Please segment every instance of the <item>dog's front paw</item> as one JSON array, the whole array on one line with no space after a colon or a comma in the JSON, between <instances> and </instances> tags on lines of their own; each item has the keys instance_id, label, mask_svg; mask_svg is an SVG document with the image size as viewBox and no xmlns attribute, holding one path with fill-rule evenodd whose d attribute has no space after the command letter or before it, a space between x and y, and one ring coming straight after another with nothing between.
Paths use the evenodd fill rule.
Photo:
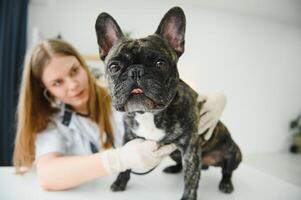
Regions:
<instances>
[{"instance_id":1,"label":"dog's front paw","mask_svg":"<svg viewBox=\"0 0 301 200\"><path fill-rule=\"evenodd\" d=\"M163 170L165 173L177 173L181 172L182 169L182 165L175 165L167 167Z\"/></svg>"},{"instance_id":2,"label":"dog's front paw","mask_svg":"<svg viewBox=\"0 0 301 200\"><path fill-rule=\"evenodd\" d=\"M118 191L124 191L126 187L126 182L122 182L117 180L118 181L116 181L112 184L110 188L111 188L111 190L115 192Z\"/></svg>"},{"instance_id":3,"label":"dog's front paw","mask_svg":"<svg viewBox=\"0 0 301 200\"><path fill-rule=\"evenodd\" d=\"M222 180L219 185L219 190L224 193L232 193L234 189L233 185L231 181L224 181Z\"/></svg>"},{"instance_id":4,"label":"dog's front paw","mask_svg":"<svg viewBox=\"0 0 301 200\"><path fill-rule=\"evenodd\" d=\"M182 197L181 200L196 200L198 198L194 197Z\"/></svg>"},{"instance_id":5,"label":"dog's front paw","mask_svg":"<svg viewBox=\"0 0 301 200\"><path fill-rule=\"evenodd\" d=\"M126 171L120 173L117 178L111 186L111 190L114 191L124 191L128 182L130 178L130 170L126 170Z\"/></svg>"}]
</instances>

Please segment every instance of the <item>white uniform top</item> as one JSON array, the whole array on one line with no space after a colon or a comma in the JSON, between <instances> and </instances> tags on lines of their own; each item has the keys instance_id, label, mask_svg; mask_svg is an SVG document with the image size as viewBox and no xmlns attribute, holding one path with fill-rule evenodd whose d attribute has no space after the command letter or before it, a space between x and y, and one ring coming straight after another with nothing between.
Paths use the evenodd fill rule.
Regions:
<instances>
[{"instance_id":1,"label":"white uniform top","mask_svg":"<svg viewBox=\"0 0 301 200\"><path fill-rule=\"evenodd\" d=\"M46 129L38 133L35 142L35 157L36 161L41 155L52 152L57 152L66 155L88 155L96 152L100 150L101 142L107 138L100 138L99 130L96 123L86 117L80 115L76 113L65 109L65 106L61 106L61 111L55 114L52 118ZM122 119L122 113L117 111L112 107L112 113L111 120L115 138L114 145L119 147L122 143L122 136L124 131ZM66 114L67 111L70 114Z\"/></svg>"}]
</instances>

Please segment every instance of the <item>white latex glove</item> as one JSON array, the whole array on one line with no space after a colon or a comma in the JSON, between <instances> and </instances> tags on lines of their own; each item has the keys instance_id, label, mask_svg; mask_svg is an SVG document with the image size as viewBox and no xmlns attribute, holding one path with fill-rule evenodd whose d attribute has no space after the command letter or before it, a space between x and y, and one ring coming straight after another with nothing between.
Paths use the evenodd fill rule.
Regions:
<instances>
[{"instance_id":1,"label":"white latex glove","mask_svg":"<svg viewBox=\"0 0 301 200\"><path fill-rule=\"evenodd\" d=\"M168 155L176 149L176 146L173 144L163 146L158 149L158 144L154 141L138 139L130 141L120 148L107 150L101 153L101 159L103 166L108 173L109 174L117 172L121 172L132 168L143 171L144 170L148 170L154 167L159 164L162 159L167 155Z\"/></svg>"},{"instance_id":2,"label":"white latex glove","mask_svg":"<svg viewBox=\"0 0 301 200\"><path fill-rule=\"evenodd\" d=\"M198 129L198 133L201 135L202 134L208 129L209 129L205 136L204 134L205 140L208 140L211 136L213 132L214 128L215 128L224 109L226 102L226 98L224 94L220 93L213 93L206 96L203 95L199 95L198 100L198 102L203 102L203 106L200 112L200 116L201 116Z\"/></svg>"}]
</instances>

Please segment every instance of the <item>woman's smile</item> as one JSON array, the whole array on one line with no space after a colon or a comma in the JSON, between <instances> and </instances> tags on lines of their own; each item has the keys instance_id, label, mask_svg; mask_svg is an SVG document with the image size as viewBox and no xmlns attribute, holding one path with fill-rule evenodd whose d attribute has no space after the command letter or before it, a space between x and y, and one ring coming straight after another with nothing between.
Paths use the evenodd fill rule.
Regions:
<instances>
[{"instance_id":1,"label":"woman's smile","mask_svg":"<svg viewBox=\"0 0 301 200\"><path fill-rule=\"evenodd\" d=\"M77 93L77 94L72 97L72 98L76 99L81 98L84 96L85 92L84 90L81 91Z\"/></svg>"}]
</instances>

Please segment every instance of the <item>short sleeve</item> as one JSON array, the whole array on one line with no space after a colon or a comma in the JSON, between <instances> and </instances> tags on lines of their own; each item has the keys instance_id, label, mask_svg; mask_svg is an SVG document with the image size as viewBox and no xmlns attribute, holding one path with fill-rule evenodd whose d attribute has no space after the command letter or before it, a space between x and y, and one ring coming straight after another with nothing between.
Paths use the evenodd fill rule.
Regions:
<instances>
[{"instance_id":1,"label":"short sleeve","mask_svg":"<svg viewBox=\"0 0 301 200\"><path fill-rule=\"evenodd\" d=\"M54 125L51 125L41 132L37 134L35 142L35 158L36 160L41 156L47 153L55 152L59 153L66 154L66 143L64 138L61 133L60 135L58 128Z\"/></svg>"}]
</instances>

